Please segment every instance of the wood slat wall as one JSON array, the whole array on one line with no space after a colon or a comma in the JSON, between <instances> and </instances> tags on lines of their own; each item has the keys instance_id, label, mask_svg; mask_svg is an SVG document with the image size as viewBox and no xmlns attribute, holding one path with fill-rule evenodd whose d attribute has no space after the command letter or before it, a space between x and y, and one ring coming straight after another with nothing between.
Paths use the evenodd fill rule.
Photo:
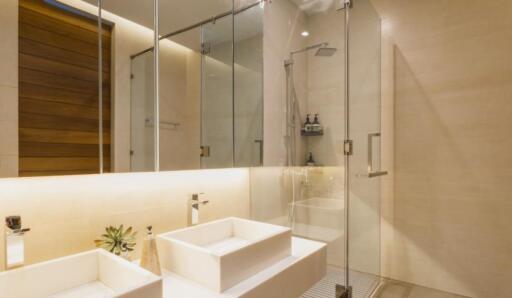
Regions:
<instances>
[{"instance_id":1,"label":"wood slat wall","mask_svg":"<svg viewBox=\"0 0 512 298\"><path fill-rule=\"evenodd\" d=\"M87 174L99 172L98 91L98 69L97 32L96 21L64 11L46 4L41 0L19 0L19 7L19 176L29 176ZM104 98L103 102L104 152L104 171L110 171L110 80L111 28L103 27L103 86Z\"/></svg>"}]
</instances>

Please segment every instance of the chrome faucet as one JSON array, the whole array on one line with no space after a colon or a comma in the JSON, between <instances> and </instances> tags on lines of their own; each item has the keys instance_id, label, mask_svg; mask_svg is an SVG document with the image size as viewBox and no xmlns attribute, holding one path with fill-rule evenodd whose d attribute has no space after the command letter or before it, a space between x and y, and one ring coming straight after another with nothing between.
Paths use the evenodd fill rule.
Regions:
<instances>
[{"instance_id":1,"label":"chrome faucet","mask_svg":"<svg viewBox=\"0 0 512 298\"><path fill-rule=\"evenodd\" d=\"M10 269L18 267L23 266L25 262L24 236L26 232L31 230L28 228L22 228L22 222L20 216L9 216L5 218L5 270Z\"/></svg>"},{"instance_id":2,"label":"chrome faucet","mask_svg":"<svg viewBox=\"0 0 512 298\"><path fill-rule=\"evenodd\" d=\"M202 195L204 195L204 193L194 193L196 194L192 194L191 200L189 202L188 207L188 226L197 225L199 222L199 209L201 205L205 205L209 203L209 201L207 200L201 200Z\"/></svg>"}]
</instances>

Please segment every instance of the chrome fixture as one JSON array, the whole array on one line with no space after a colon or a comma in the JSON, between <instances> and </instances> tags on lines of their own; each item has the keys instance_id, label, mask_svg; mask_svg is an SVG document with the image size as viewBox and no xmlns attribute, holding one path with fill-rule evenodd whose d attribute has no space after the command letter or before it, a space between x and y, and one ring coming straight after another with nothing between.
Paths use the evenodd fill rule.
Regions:
<instances>
[{"instance_id":1,"label":"chrome fixture","mask_svg":"<svg viewBox=\"0 0 512 298\"><path fill-rule=\"evenodd\" d=\"M243 7L232 10L227 11L207 18L199 22L185 27L169 33L164 34L160 34L158 40L154 40L157 45L159 40L164 40L188 31L202 26L211 23L215 24L216 21L225 17L239 14L252 8L259 5L261 7L272 3L272 0L261 0L258 2L256 2ZM154 51L154 47L150 47L130 56L131 59L144 54L148 52ZM156 19L157 15L155 11L155 25L154 23L155 28L158 28ZM158 6L155 4L155 10Z\"/></svg>"},{"instance_id":2,"label":"chrome fixture","mask_svg":"<svg viewBox=\"0 0 512 298\"><path fill-rule=\"evenodd\" d=\"M177 130L181 124L181 123L173 121L162 121L161 119L160 124L160 128L164 129ZM152 118L146 118L145 121L145 127L152 128L154 128L155 124L154 119Z\"/></svg>"},{"instance_id":3,"label":"chrome fixture","mask_svg":"<svg viewBox=\"0 0 512 298\"><path fill-rule=\"evenodd\" d=\"M374 149L373 140L376 138L380 138L381 134L379 133L369 133L368 136L368 144L367 149L368 147L367 158L368 162L367 163L367 173L363 174L361 174L355 175L359 178L363 177L370 178L378 177L383 176L389 174L387 173L389 172L380 170L380 166L379 164L379 169L375 169L373 158Z\"/></svg>"},{"instance_id":4,"label":"chrome fixture","mask_svg":"<svg viewBox=\"0 0 512 298\"><path fill-rule=\"evenodd\" d=\"M188 226L196 225L199 224L199 209L201 205L205 205L209 203L209 201L207 200L201 200L202 195L204 195L204 193L196 193L192 195L191 199L188 205Z\"/></svg>"},{"instance_id":5,"label":"chrome fixture","mask_svg":"<svg viewBox=\"0 0 512 298\"><path fill-rule=\"evenodd\" d=\"M284 64L286 72L286 127L286 134L287 166L296 166L296 132L295 128L297 124L296 121L296 115L300 115L300 106L298 105L297 96L294 83L293 69L294 61L294 55L317 49L315 56L320 57L329 57L335 54L338 48L329 47L329 42L325 42L313 45L297 50L290 52L289 58L284 61Z\"/></svg>"},{"instance_id":6,"label":"chrome fixture","mask_svg":"<svg viewBox=\"0 0 512 298\"><path fill-rule=\"evenodd\" d=\"M290 52L290 54L289 58L285 62L285 66L287 66L294 63L293 56L300 53L307 52L312 50L317 49L315 56L324 57L329 57L335 54L337 50L337 48L329 47L329 43L328 42L325 42L321 43L306 47L302 49L297 50Z\"/></svg>"},{"instance_id":7,"label":"chrome fixture","mask_svg":"<svg viewBox=\"0 0 512 298\"><path fill-rule=\"evenodd\" d=\"M338 48L326 47L320 47L315 54L315 56L324 57L328 57L332 56L336 53L337 49Z\"/></svg>"},{"instance_id":8,"label":"chrome fixture","mask_svg":"<svg viewBox=\"0 0 512 298\"><path fill-rule=\"evenodd\" d=\"M335 289L335 297L338 298L351 298L352 296L352 287L347 287L342 285L336 284Z\"/></svg>"},{"instance_id":9,"label":"chrome fixture","mask_svg":"<svg viewBox=\"0 0 512 298\"><path fill-rule=\"evenodd\" d=\"M21 216L9 216L5 218L5 269L10 269L18 267L23 266L25 261L24 248L24 234L31 230L28 228L22 228Z\"/></svg>"}]
</instances>

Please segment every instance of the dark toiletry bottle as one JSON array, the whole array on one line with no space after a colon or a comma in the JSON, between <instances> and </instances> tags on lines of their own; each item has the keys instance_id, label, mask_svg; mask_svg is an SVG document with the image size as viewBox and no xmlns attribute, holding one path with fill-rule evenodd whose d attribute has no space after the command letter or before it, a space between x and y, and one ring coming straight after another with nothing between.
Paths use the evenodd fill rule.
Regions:
<instances>
[{"instance_id":1,"label":"dark toiletry bottle","mask_svg":"<svg viewBox=\"0 0 512 298\"><path fill-rule=\"evenodd\" d=\"M306 163L307 166L315 166L315 162L313 158L313 155L310 151L309 156L309 157Z\"/></svg>"},{"instance_id":2,"label":"dark toiletry bottle","mask_svg":"<svg viewBox=\"0 0 512 298\"><path fill-rule=\"evenodd\" d=\"M312 124L312 131L318 132L322 130L322 128L319 121L319 114L315 114L314 120Z\"/></svg>"},{"instance_id":3,"label":"dark toiletry bottle","mask_svg":"<svg viewBox=\"0 0 512 298\"><path fill-rule=\"evenodd\" d=\"M310 120L310 114L307 114L306 121L304 125L304 131L306 131L307 132L312 130L312 122Z\"/></svg>"}]
</instances>

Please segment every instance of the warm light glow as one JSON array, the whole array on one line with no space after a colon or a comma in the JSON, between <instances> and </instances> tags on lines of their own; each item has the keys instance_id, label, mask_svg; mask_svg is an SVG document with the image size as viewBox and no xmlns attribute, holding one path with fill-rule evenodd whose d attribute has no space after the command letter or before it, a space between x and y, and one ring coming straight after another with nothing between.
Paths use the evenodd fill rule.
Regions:
<instances>
[{"instance_id":1,"label":"warm light glow","mask_svg":"<svg viewBox=\"0 0 512 298\"><path fill-rule=\"evenodd\" d=\"M309 36L309 32L308 31L304 31L300 34L304 37L308 37Z\"/></svg>"},{"instance_id":2,"label":"warm light glow","mask_svg":"<svg viewBox=\"0 0 512 298\"><path fill-rule=\"evenodd\" d=\"M153 37L154 33L152 29L141 25L130 20L129 20L103 9L102 12L102 18L116 24L120 24L125 30L130 32L133 35L138 35L140 40L146 40L146 46L142 46L140 50L144 49L151 46L153 42ZM98 15L98 7L86 2L79 0L58 0L58 2L62 3L69 6L86 12L93 15ZM182 50L183 52L194 51L182 45L172 41L168 39L164 39L160 41L160 47L163 48L167 47L171 49Z\"/></svg>"}]
</instances>

